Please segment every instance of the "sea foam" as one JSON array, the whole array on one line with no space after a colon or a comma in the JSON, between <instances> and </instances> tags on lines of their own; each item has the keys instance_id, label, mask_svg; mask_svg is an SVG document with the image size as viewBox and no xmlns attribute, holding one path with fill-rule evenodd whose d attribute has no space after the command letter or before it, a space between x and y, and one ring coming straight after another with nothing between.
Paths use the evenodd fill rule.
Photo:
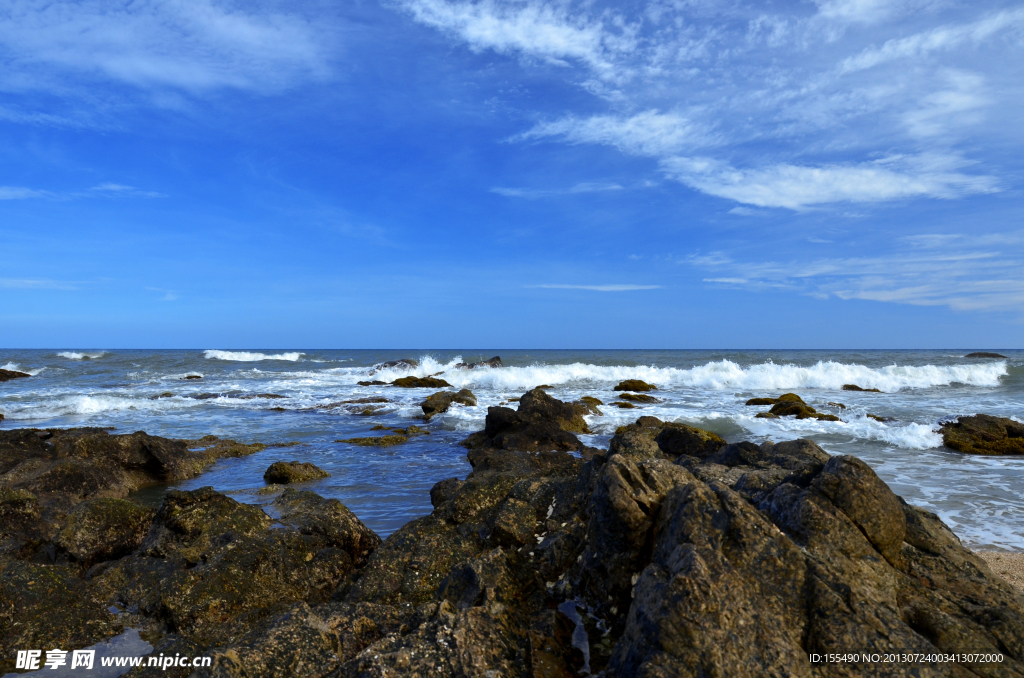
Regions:
<instances>
[{"instance_id":1,"label":"sea foam","mask_svg":"<svg viewBox=\"0 0 1024 678\"><path fill-rule=\"evenodd\" d=\"M300 360L304 353L298 352L292 352L270 355L256 352L238 351L206 350L204 353L206 359L214 359L226 361L234 361L249 362L269 360L292 361L292 362Z\"/></svg>"},{"instance_id":2,"label":"sea foam","mask_svg":"<svg viewBox=\"0 0 1024 678\"><path fill-rule=\"evenodd\" d=\"M108 353L106 351L102 351L94 353L88 353L69 351L60 352L55 355L72 360L86 360L97 359Z\"/></svg>"},{"instance_id":3,"label":"sea foam","mask_svg":"<svg viewBox=\"0 0 1024 678\"><path fill-rule=\"evenodd\" d=\"M601 366L584 363L495 368L456 369L460 356L448 363L441 363L426 355L416 369L392 368L377 372L373 378L385 381L408 375L425 376L443 371L443 378L454 386L488 388L502 391L531 388L541 384L556 386L582 386L616 382L626 379L640 379L665 388L692 388L768 392L804 389L841 389L844 384L856 384L864 388L876 388L886 392L948 385L958 383L974 386L996 386L1008 370L1005 362L960 365L888 366L874 369L863 365L824 361L808 366L768 362L744 367L729 360L714 361L687 369L646 366Z\"/></svg>"}]
</instances>

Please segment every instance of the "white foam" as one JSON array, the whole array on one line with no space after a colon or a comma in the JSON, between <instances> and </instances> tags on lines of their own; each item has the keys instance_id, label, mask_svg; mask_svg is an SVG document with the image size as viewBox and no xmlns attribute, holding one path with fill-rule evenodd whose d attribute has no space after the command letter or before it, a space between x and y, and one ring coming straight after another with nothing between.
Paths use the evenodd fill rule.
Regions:
<instances>
[{"instance_id":1,"label":"white foam","mask_svg":"<svg viewBox=\"0 0 1024 678\"><path fill-rule=\"evenodd\" d=\"M444 365L430 356L425 356L417 368L381 370L373 377L384 381L407 375L425 376L444 371L443 378L454 386L488 388L505 391L530 388L542 384L568 386L598 385L636 378L667 388L694 388L767 392L801 389L841 389L844 384L856 384L864 388L877 388L885 392L949 385L959 383L975 386L996 386L1007 371L1006 362L960 365L890 366L879 368L825 361L809 366L768 362L744 367L729 360L716 361L686 369L645 366L601 366L583 363L563 365L534 365L523 367L456 369L461 356Z\"/></svg>"},{"instance_id":2,"label":"white foam","mask_svg":"<svg viewBox=\"0 0 1024 678\"><path fill-rule=\"evenodd\" d=\"M77 395L63 397L27 406L11 408L4 413L6 417L13 420L24 420L45 419L75 415L96 415L131 410L142 411L153 414L196 407L204 401L172 399L170 398L154 400L102 395Z\"/></svg>"},{"instance_id":3,"label":"white foam","mask_svg":"<svg viewBox=\"0 0 1024 678\"><path fill-rule=\"evenodd\" d=\"M300 360L304 353L298 352L292 352L270 355L256 352L238 351L206 350L204 353L206 359L215 359L227 361L236 361L249 362L269 360L291 361L294 362Z\"/></svg>"},{"instance_id":4,"label":"white foam","mask_svg":"<svg viewBox=\"0 0 1024 678\"><path fill-rule=\"evenodd\" d=\"M81 352L66 351L55 354L59 357L63 357L72 360L88 360L97 359L108 353L106 351L102 351L94 353L85 353Z\"/></svg>"},{"instance_id":5,"label":"white foam","mask_svg":"<svg viewBox=\"0 0 1024 678\"><path fill-rule=\"evenodd\" d=\"M45 367L30 369L21 368L17 363L9 362L0 367L0 369L22 372L31 376L36 376L48 368Z\"/></svg>"}]
</instances>

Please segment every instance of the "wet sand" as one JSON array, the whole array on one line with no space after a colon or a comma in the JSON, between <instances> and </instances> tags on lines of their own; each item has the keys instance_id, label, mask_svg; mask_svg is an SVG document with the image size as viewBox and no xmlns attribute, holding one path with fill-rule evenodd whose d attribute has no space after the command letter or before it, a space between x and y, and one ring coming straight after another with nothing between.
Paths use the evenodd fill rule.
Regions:
<instances>
[{"instance_id":1,"label":"wet sand","mask_svg":"<svg viewBox=\"0 0 1024 678\"><path fill-rule=\"evenodd\" d=\"M977 551L976 553L984 560L994 572L1019 589L1024 590L1024 553L1012 553L988 551Z\"/></svg>"}]
</instances>

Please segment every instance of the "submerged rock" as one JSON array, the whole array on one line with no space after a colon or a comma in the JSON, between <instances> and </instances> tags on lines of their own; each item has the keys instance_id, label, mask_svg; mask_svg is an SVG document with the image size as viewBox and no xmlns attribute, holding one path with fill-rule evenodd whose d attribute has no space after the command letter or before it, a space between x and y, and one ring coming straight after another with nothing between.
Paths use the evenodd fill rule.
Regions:
<instances>
[{"instance_id":1,"label":"submerged rock","mask_svg":"<svg viewBox=\"0 0 1024 678\"><path fill-rule=\"evenodd\" d=\"M276 484L289 484L321 479L329 477L329 473L308 462L291 461L287 462L279 461L270 465L264 474L263 478L267 483Z\"/></svg>"},{"instance_id":2,"label":"submerged rock","mask_svg":"<svg viewBox=\"0 0 1024 678\"><path fill-rule=\"evenodd\" d=\"M944 445L960 452L983 455L1009 455L1024 454L1024 425L1009 418L1001 418L983 414L968 417L960 417L954 422L944 423L941 428Z\"/></svg>"},{"instance_id":3,"label":"submerged rock","mask_svg":"<svg viewBox=\"0 0 1024 678\"><path fill-rule=\"evenodd\" d=\"M406 435L395 434L393 435L358 437L347 439L337 440L334 442L341 442L366 447L372 446L381 447L388 447L393 446L407 442L408 438Z\"/></svg>"},{"instance_id":4,"label":"submerged rock","mask_svg":"<svg viewBox=\"0 0 1024 678\"><path fill-rule=\"evenodd\" d=\"M434 377L416 377L410 376L397 379L390 384L393 386L407 388L439 388L452 386L447 381Z\"/></svg>"},{"instance_id":5,"label":"submerged rock","mask_svg":"<svg viewBox=\"0 0 1024 678\"><path fill-rule=\"evenodd\" d=\"M387 385L387 382L376 380L369 381L360 381L356 383L361 386L368 386Z\"/></svg>"},{"instance_id":6,"label":"submerged rock","mask_svg":"<svg viewBox=\"0 0 1024 678\"><path fill-rule=\"evenodd\" d=\"M998 353L990 352L974 352L964 355L965 358L989 358L1004 359L1008 359L1007 356Z\"/></svg>"},{"instance_id":7,"label":"submerged rock","mask_svg":"<svg viewBox=\"0 0 1024 678\"><path fill-rule=\"evenodd\" d=\"M503 366L500 356L495 356L489 360L470 363L466 363L460 362L455 365L455 369L472 369L485 367L492 368L498 368Z\"/></svg>"},{"instance_id":8,"label":"submerged rock","mask_svg":"<svg viewBox=\"0 0 1024 678\"><path fill-rule=\"evenodd\" d=\"M654 390L658 390L656 386L637 379L628 379L620 382L613 390L618 391L633 391L642 392Z\"/></svg>"},{"instance_id":9,"label":"submerged rock","mask_svg":"<svg viewBox=\"0 0 1024 678\"><path fill-rule=\"evenodd\" d=\"M477 397L468 389L463 389L458 392L446 391L435 393L429 396L420 404L426 418L429 419L433 416L447 411L450 407L452 403L459 403L468 406L477 406Z\"/></svg>"},{"instance_id":10,"label":"submerged rock","mask_svg":"<svg viewBox=\"0 0 1024 678\"><path fill-rule=\"evenodd\" d=\"M879 389L875 388L870 389L864 388L854 384L846 384L842 386L842 390L848 391L871 392L878 393L882 393Z\"/></svg>"},{"instance_id":11,"label":"submerged rock","mask_svg":"<svg viewBox=\"0 0 1024 678\"><path fill-rule=\"evenodd\" d=\"M793 416L799 419L805 419L812 418L824 421L840 421L839 417L829 414L819 413L812 407L806 404L800 396L794 393L787 393L775 398L755 398L747 401L745 405L773 405L769 411L757 414L755 418L775 419L781 417Z\"/></svg>"},{"instance_id":12,"label":"submerged rock","mask_svg":"<svg viewBox=\"0 0 1024 678\"><path fill-rule=\"evenodd\" d=\"M0 369L0 382L8 381L13 379L30 377L32 375L22 372L3 369Z\"/></svg>"},{"instance_id":13,"label":"submerged rock","mask_svg":"<svg viewBox=\"0 0 1024 678\"><path fill-rule=\"evenodd\" d=\"M412 359L397 359L399 360L388 361L380 363L374 366L370 373L371 376L385 369L393 369L397 368L404 369L415 369L420 365L419 361Z\"/></svg>"},{"instance_id":14,"label":"submerged rock","mask_svg":"<svg viewBox=\"0 0 1024 678\"><path fill-rule=\"evenodd\" d=\"M623 400L642 403L656 403L661 402L658 398L640 393L635 393L627 392L619 395L619 398Z\"/></svg>"}]
</instances>

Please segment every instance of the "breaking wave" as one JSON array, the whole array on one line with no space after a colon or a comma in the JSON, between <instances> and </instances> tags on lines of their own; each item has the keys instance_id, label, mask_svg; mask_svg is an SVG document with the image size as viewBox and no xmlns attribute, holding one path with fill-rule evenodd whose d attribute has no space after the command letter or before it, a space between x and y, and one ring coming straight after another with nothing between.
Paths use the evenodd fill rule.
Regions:
<instances>
[{"instance_id":1,"label":"breaking wave","mask_svg":"<svg viewBox=\"0 0 1024 678\"><path fill-rule=\"evenodd\" d=\"M454 386L488 388L499 390L527 389L542 384L554 386L580 386L613 383L626 379L640 379L665 388L694 388L766 392L802 389L824 389L837 390L847 383L888 392L950 385L954 383L976 386L997 386L1001 377L1007 375L1007 362L960 365L889 366L878 368L822 360L810 366L768 362L744 367L729 360L711 362L687 369L646 366L601 366L585 363L494 368L455 369L461 357L443 364L427 355L415 369L404 368L379 371L374 378L386 381L411 374L421 376L443 372L443 378Z\"/></svg>"},{"instance_id":2,"label":"breaking wave","mask_svg":"<svg viewBox=\"0 0 1024 678\"><path fill-rule=\"evenodd\" d=\"M86 360L97 359L108 353L106 351L102 351L94 353L88 353L69 351L60 352L55 355L72 360Z\"/></svg>"},{"instance_id":3,"label":"breaking wave","mask_svg":"<svg viewBox=\"0 0 1024 678\"><path fill-rule=\"evenodd\" d=\"M238 351L206 350L204 353L206 359L214 359L228 361L232 361L251 362L269 360L291 361L294 362L300 360L304 353L298 352L292 352L270 355L256 352Z\"/></svg>"},{"instance_id":4,"label":"breaking wave","mask_svg":"<svg viewBox=\"0 0 1024 678\"><path fill-rule=\"evenodd\" d=\"M0 369L22 372L31 376L36 376L48 368L44 367L32 369L21 368L18 363L9 362L0 367Z\"/></svg>"}]
</instances>

